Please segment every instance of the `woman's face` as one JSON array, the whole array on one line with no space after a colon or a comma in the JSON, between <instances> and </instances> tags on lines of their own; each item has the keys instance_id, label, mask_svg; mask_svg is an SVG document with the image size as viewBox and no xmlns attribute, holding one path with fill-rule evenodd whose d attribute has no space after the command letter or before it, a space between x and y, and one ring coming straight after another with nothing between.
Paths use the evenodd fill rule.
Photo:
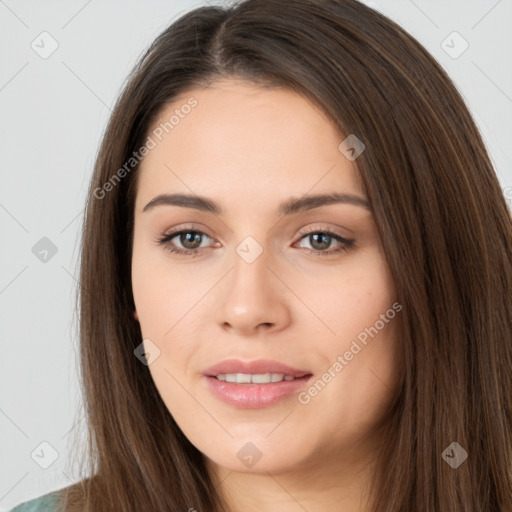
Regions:
<instances>
[{"instance_id":1,"label":"woman's face","mask_svg":"<svg viewBox=\"0 0 512 512\"><path fill-rule=\"evenodd\" d=\"M132 273L133 292L151 376L170 413L189 440L215 464L233 471L278 473L363 460L375 448L375 428L396 391L400 371L397 329L400 306L395 300L394 284L355 164L357 152L337 147L345 139L318 108L296 93L286 89L265 89L242 81L224 80L204 89L193 89L166 107L150 130L149 152L141 164L136 200ZM337 200L326 201L324 196L338 194Z\"/></svg>"}]
</instances>

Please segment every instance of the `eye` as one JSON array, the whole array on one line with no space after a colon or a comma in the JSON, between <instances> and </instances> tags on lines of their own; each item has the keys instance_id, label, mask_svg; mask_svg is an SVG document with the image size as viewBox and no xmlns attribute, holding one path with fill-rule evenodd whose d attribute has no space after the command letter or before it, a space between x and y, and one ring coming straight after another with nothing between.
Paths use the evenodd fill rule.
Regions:
<instances>
[{"instance_id":1,"label":"eye","mask_svg":"<svg viewBox=\"0 0 512 512\"><path fill-rule=\"evenodd\" d=\"M203 245L203 241L213 240L203 232L192 228L183 228L166 234L165 234L155 241L167 250L172 253L193 257L199 255L209 245L207 243ZM302 234L301 240L305 239L309 241L311 248L305 247L306 251L321 255L330 255L347 251L354 246L355 241L341 236L328 230L316 229ZM339 244L333 249L325 250L332 246L333 241ZM299 242L292 245L296 246ZM220 246L218 242L215 243Z\"/></svg>"},{"instance_id":2,"label":"eye","mask_svg":"<svg viewBox=\"0 0 512 512\"><path fill-rule=\"evenodd\" d=\"M343 252L349 250L354 245L355 241L342 236L327 230L315 229L303 234L301 240L305 239L309 241L312 249L306 248L312 252L321 255L331 255L335 253ZM336 249L324 250L331 246L333 241L337 241L338 245Z\"/></svg>"},{"instance_id":3,"label":"eye","mask_svg":"<svg viewBox=\"0 0 512 512\"><path fill-rule=\"evenodd\" d=\"M166 234L157 239L157 243L170 252L190 256L194 256L199 254L206 247L202 243L205 238L212 240L212 239L202 232L191 228L186 228ZM181 244L181 247L176 247L176 243ZM175 238L177 242L172 242Z\"/></svg>"}]
</instances>

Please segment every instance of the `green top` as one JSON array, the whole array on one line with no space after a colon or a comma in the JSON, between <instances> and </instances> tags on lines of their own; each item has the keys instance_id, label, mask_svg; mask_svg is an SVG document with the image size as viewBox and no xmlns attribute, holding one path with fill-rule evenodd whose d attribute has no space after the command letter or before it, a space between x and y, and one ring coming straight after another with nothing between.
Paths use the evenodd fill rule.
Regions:
<instances>
[{"instance_id":1,"label":"green top","mask_svg":"<svg viewBox=\"0 0 512 512\"><path fill-rule=\"evenodd\" d=\"M59 498L59 491L55 491L27 502L22 503L10 511L12 512L57 512L57 505Z\"/></svg>"}]
</instances>

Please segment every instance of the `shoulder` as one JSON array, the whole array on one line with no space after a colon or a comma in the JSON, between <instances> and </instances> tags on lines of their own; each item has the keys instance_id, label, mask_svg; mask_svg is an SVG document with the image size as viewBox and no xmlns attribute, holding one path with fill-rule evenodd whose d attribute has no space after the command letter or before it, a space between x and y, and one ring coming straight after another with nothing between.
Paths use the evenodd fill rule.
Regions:
<instances>
[{"instance_id":1,"label":"shoulder","mask_svg":"<svg viewBox=\"0 0 512 512\"><path fill-rule=\"evenodd\" d=\"M9 512L56 512L59 510L58 505L60 498L60 491L55 491L32 500L22 503L14 508Z\"/></svg>"}]
</instances>

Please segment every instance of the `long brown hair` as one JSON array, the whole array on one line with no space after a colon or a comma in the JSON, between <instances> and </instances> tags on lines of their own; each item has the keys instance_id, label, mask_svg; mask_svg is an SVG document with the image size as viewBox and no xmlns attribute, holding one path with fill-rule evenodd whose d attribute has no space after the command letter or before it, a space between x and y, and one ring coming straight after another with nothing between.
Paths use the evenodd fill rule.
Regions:
<instances>
[{"instance_id":1,"label":"long brown hair","mask_svg":"<svg viewBox=\"0 0 512 512\"><path fill-rule=\"evenodd\" d=\"M135 66L115 106L97 158L86 207L81 252L80 287L80 356L88 437L86 458L88 476L66 490L64 503L68 511L176 511L219 512L226 509L205 468L203 456L184 436L159 396L148 369L133 354L142 340L140 326L132 317L134 306L130 277L137 160L133 155L145 142L152 121L166 104L194 87L206 87L216 79L236 77L264 86L290 87L322 108L343 135L354 134L367 146L356 162L363 181L403 309L400 328L404 367L400 389L381 428L385 434L372 487L372 508L379 512L512 512L512 219L484 144L467 108L448 75L416 40L388 18L354 0L248 0L226 7L200 7L184 15L160 34ZM456 469L446 461L455 451L469 455Z\"/></svg>"}]
</instances>

